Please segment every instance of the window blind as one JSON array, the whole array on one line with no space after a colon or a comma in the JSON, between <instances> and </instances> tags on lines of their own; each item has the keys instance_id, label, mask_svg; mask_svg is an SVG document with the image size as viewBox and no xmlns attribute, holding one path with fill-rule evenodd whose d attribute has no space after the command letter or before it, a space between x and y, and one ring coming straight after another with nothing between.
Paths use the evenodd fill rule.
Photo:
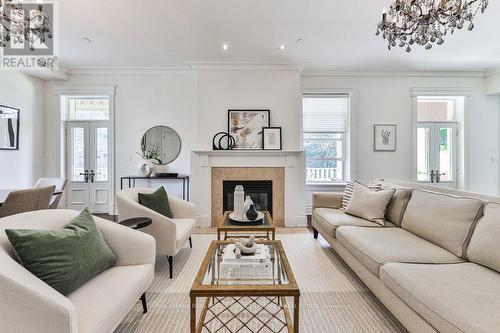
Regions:
<instances>
[{"instance_id":1,"label":"window blind","mask_svg":"<svg viewBox=\"0 0 500 333\"><path fill-rule=\"evenodd\" d=\"M346 94L303 94L303 132L324 132L347 133L347 116L349 101L349 96Z\"/></svg>"}]
</instances>

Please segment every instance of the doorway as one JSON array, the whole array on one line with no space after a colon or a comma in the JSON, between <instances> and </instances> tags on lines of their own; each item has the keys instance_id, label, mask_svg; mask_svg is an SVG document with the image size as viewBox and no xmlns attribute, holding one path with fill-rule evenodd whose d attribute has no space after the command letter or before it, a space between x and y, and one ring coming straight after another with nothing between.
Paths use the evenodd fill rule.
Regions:
<instances>
[{"instance_id":1,"label":"doorway","mask_svg":"<svg viewBox=\"0 0 500 333\"><path fill-rule=\"evenodd\" d=\"M68 180L66 199L66 208L80 211L88 207L91 213L108 213L110 209L111 187L112 172L111 163L110 144L109 99L101 97L66 97L67 116L65 123L65 173Z\"/></svg>"},{"instance_id":2,"label":"doorway","mask_svg":"<svg viewBox=\"0 0 500 333\"><path fill-rule=\"evenodd\" d=\"M454 188L458 188L461 176L464 155L460 146L461 139L459 141L460 128L463 128L464 124L460 124L459 120L464 119L463 115L465 106L465 96L416 96L416 138L414 150L416 158L414 170L415 170L414 176L417 182L424 183L428 183L440 186Z\"/></svg>"}]
</instances>

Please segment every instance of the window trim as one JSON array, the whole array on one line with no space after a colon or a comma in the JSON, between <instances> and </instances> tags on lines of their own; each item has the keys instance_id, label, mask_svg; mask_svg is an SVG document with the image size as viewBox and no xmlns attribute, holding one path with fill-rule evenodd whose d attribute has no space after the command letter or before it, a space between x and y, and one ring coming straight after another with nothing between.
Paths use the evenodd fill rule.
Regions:
<instances>
[{"instance_id":1,"label":"window trim","mask_svg":"<svg viewBox=\"0 0 500 333\"><path fill-rule=\"evenodd\" d=\"M316 190L325 191L331 190L336 191L343 189L348 182L356 179L356 126L355 128L357 111L357 90L352 88L302 88L301 93L301 119L301 149L304 150L303 122L302 111L303 110L302 103L304 95L314 95L341 94L348 95L347 126L347 131L345 134L344 147L344 181L340 182L322 183L318 183L310 184L306 182L306 191ZM305 157L304 160L304 177L306 172L305 163Z\"/></svg>"}]
</instances>

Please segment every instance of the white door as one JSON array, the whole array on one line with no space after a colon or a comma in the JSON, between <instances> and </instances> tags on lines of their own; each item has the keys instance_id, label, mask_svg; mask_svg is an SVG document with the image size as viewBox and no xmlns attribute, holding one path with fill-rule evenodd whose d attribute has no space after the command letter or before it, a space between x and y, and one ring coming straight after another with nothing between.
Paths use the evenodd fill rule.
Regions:
<instances>
[{"instance_id":1,"label":"white door","mask_svg":"<svg viewBox=\"0 0 500 333\"><path fill-rule=\"evenodd\" d=\"M458 137L457 122L417 122L417 182L438 184L447 187L456 188L458 175L457 150Z\"/></svg>"},{"instance_id":2,"label":"white door","mask_svg":"<svg viewBox=\"0 0 500 333\"><path fill-rule=\"evenodd\" d=\"M67 149L66 160L66 169L68 177L68 186L66 202L66 207L71 209L82 210L88 207L92 213L107 213L109 209L109 127L108 121L68 121L66 124L66 145Z\"/></svg>"}]
</instances>

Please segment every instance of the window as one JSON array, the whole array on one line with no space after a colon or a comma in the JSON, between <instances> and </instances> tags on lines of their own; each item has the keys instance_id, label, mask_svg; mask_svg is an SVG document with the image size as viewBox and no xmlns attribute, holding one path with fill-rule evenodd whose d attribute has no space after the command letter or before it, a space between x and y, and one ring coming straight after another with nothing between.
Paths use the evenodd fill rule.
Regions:
<instances>
[{"instance_id":1,"label":"window","mask_svg":"<svg viewBox=\"0 0 500 333\"><path fill-rule=\"evenodd\" d=\"M418 182L444 183L449 185L456 186L458 171L457 157L458 135L458 115L464 107L464 97L456 96L447 96L441 97L433 96L429 97L423 96L417 96L417 128L416 149L417 155L416 178Z\"/></svg>"},{"instance_id":2,"label":"window","mask_svg":"<svg viewBox=\"0 0 500 333\"><path fill-rule=\"evenodd\" d=\"M89 97L87 98L68 98L68 115L67 119L72 120L109 120L109 98Z\"/></svg>"},{"instance_id":3,"label":"window","mask_svg":"<svg viewBox=\"0 0 500 333\"><path fill-rule=\"evenodd\" d=\"M349 94L303 94L303 142L305 151L306 165L306 182L311 185L316 184L331 184L345 181L347 172L346 158L347 154Z\"/></svg>"}]
</instances>

